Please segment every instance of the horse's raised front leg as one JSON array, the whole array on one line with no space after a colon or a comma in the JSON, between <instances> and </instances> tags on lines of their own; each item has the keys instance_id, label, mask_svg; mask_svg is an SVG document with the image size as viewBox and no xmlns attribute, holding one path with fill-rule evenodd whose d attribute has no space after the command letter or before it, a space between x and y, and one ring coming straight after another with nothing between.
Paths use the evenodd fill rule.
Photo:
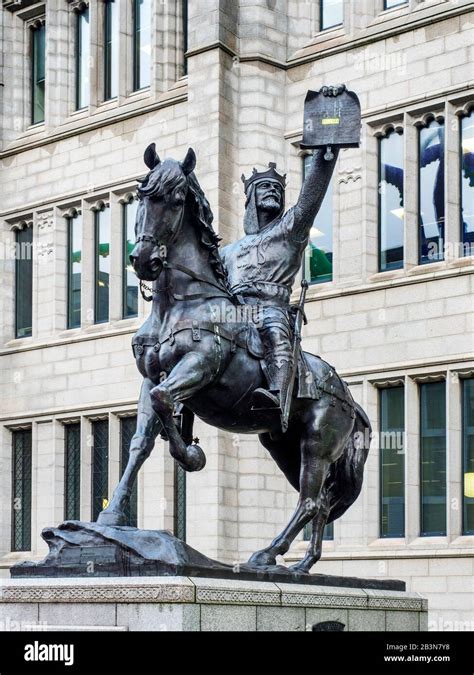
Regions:
<instances>
[{"instance_id":1,"label":"horse's raised front leg","mask_svg":"<svg viewBox=\"0 0 474 675\"><path fill-rule=\"evenodd\" d=\"M106 509L100 513L97 522L103 525L126 525L126 511L137 475L144 462L149 456L154 446L155 440L161 428L161 423L151 405L150 393L154 385L150 380L145 378L142 384L137 412L137 429L131 441L127 466L110 502Z\"/></svg>"},{"instance_id":2,"label":"horse's raised front leg","mask_svg":"<svg viewBox=\"0 0 474 675\"><path fill-rule=\"evenodd\" d=\"M288 524L284 529L272 542L268 547L253 554L248 561L251 565L262 567L276 564L276 555L282 555L287 552L295 538L307 523L314 519L322 509L321 492L331 463L335 461L343 450L351 428L347 423L345 413L344 418L336 413L333 408L315 412L312 420L302 429L301 444L300 490L298 503L294 513Z\"/></svg>"},{"instance_id":3,"label":"horse's raised front leg","mask_svg":"<svg viewBox=\"0 0 474 675\"><path fill-rule=\"evenodd\" d=\"M175 405L193 396L201 389L212 381L216 370L209 362L204 355L197 352L188 352L172 370L167 378L150 392L153 408L161 421L170 443L170 453L183 468L188 472L201 470L205 466L206 460L205 454L199 446L194 443L187 445L179 433L173 417Z\"/></svg>"}]
</instances>

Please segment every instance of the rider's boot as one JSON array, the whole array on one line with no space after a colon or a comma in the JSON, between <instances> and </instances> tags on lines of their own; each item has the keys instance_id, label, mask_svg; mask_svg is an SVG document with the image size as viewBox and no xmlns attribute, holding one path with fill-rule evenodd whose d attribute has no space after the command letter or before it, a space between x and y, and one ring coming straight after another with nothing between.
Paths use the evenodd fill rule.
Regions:
<instances>
[{"instance_id":1,"label":"rider's boot","mask_svg":"<svg viewBox=\"0 0 474 675\"><path fill-rule=\"evenodd\" d=\"M263 409L273 409L282 411L282 392L288 384L288 378L291 363L287 361L284 361L278 365L275 363L269 364L267 368L269 384L268 390L261 388L256 389L252 395L252 409L256 410Z\"/></svg>"}]
</instances>

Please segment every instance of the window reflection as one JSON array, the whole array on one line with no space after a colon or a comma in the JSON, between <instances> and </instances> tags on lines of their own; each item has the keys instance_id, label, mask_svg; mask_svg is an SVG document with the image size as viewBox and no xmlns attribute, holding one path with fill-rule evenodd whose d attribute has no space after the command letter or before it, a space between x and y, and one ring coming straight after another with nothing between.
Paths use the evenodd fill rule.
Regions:
<instances>
[{"instance_id":1,"label":"window reflection","mask_svg":"<svg viewBox=\"0 0 474 675\"><path fill-rule=\"evenodd\" d=\"M109 320L109 290L110 268L110 208L106 207L96 213L95 230L96 252L95 287L95 323L105 322Z\"/></svg>"},{"instance_id":2,"label":"window reflection","mask_svg":"<svg viewBox=\"0 0 474 675\"><path fill-rule=\"evenodd\" d=\"M421 535L446 535L446 511L446 404L445 381L442 382L428 383L420 385L421 407Z\"/></svg>"},{"instance_id":3,"label":"window reflection","mask_svg":"<svg viewBox=\"0 0 474 675\"><path fill-rule=\"evenodd\" d=\"M82 215L78 214L68 220L68 328L74 328L81 326L81 287L82 265Z\"/></svg>"},{"instance_id":4,"label":"window reflection","mask_svg":"<svg viewBox=\"0 0 474 675\"><path fill-rule=\"evenodd\" d=\"M134 0L134 91L150 85L151 39L151 0Z\"/></svg>"},{"instance_id":5,"label":"window reflection","mask_svg":"<svg viewBox=\"0 0 474 675\"><path fill-rule=\"evenodd\" d=\"M320 10L321 18L320 16L321 30L325 30L329 28L335 27L343 24L343 0L321 0Z\"/></svg>"},{"instance_id":6,"label":"window reflection","mask_svg":"<svg viewBox=\"0 0 474 675\"><path fill-rule=\"evenodd\" d=\"M123 214L124 221L123 226L124 255L123 268L123 317L125 318L137 316L138 312L138 279L134 271L129 258L135 244L135 227L136 215L138 203L135 198L128 203L124 205Z\"/></svg>"},{"instance_id":7,"label":"window reflection","mask_svg":"<svg viewBox=\"0 0 474 675\"><path fill-rule=\"evenodd\" d=\"M462 156L461 161L461 209L462 229L463 251L464 255L474 255L474 110L468 116L463 118L461 124L461 152Z\"/></svg>"},{"instance_id":8,"label":"window reflection","mask_svg":"<svg viewBox=\"0 0 474 675\"><path fill-rule=\"evenodd\" d=\"M104 99L107 100L116 97L118 92L118 2L111 0L107 0L105 4L104 43Z\"/></svg>"},{"instance_id":9,"label":"window reflection","mask_svg":"<svg viewBox=\"0 0 474 675\"><path fill-rule=\"evenodd\" d=\"M404 431L405 424L404 413L404 387L400 386L380 390L380 498L380 537L403 537L405 533L405 492Z\"/></svg>"},{"instance_id":10,"label":"window reflection","mask_svg":"<svg viewBox=\"0 0 474 675\"><path fill-rule=\"evenodd\" d=\"M36 27L32 32L32 123L35 124L45 121L45 25Z\"/></svg>"},{"instance_id":11,"label":"window reflection","mask_svg":"<svg viewBox=\"0 0 474 675\"><path fill-rule=\"evenodd\" d=\"M380 140L379 151L379 249L380 271L384 271L403 267L404 257L404 179L403 160L404 156L403 143L403 135L393 131Z\"/></svg>"},{"instance_id":12,"label":"window reflection","mask_svg":"<svg viewBox=\"0 0 474 675\"><path fill-rule=\"evenodd\" d=\"M77 15L76 56L76 108L80 109L89 105L90 87L90 37L89 8L87 7Z\"/></svg>"},{"instance_id":13,"label":"window reflection","mask_svg":"<svg viewBox=\"0 0 474 675\"><path fill-rule=\"evenodd\" d=\"M468 379L463 381L463 500L464 504L463 515L463 535L474 534L474 379Z\"/></svg>"},{"instance_id":14,"label":"window reflection","mask_svg":"<svg viewBox=\"0 0 474 675\"><path fill-rule=\"evenodd\" d=\"M420 129L419 136L419 213L420 235L419 245L420 249L419 260L421 264L439 261L444 259L444 233L445 211L444 182L444 124L433 120L428 127Z\"/></svg>"},{"instance_id":15,"label":"window reflection","mask_svg":"<svg viewBox=\"0 0 474 675\"><path fill-rule=\"evenodd\" d=\"M333 265L333 179L331 179L325 196L310 232L310 241L304 257L304 278L311 283L318 283L327 282L332 280ZM312 157L313 156L309 155L304 158L303 178L309 169Z\"/></svg>"},{"instance_id":16,"label":"window reflection","mask_svg":"<svg viewBox=\"0 0 474 675\"><path fill-rule=\"evenodd\" d=\"M33 230L31 226L16 232L15 287L15 334L17 338L28 337L32 335L32 312L33 290Z\"/></svg>"}]
</instances>

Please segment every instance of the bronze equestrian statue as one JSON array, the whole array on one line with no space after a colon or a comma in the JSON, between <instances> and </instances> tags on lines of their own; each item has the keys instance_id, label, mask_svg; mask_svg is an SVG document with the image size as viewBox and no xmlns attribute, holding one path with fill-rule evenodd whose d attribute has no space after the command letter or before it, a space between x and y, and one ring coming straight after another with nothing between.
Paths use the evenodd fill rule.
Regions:
<instances>
[{"instance_id":1,"label":"bronze equestrian statue","mask_svg":"<svg viewBox=\"0 0 474 675\"><path fill-rule=\"evenodd\" d=\"M149 172L138 188L139 202L136 221L136 244L130 257L139 280L151 282L152 311L132 340L137 366L143 378L138 408L136 433L132 439L127 467L108 507L99 516L98 523L105 525L126 525L126 509L139 469L153 449L158 433L168 440L171 455L187 471L200 471L205 465L205 454L193 438L193 415L210 425L235 433L256 434L300 496L295 511L286 527L267 547L252 554L249 563L256 567L274 566L277 554L285 554L302 528L312 520L313 534L304 559L291 568L306 573L320 557L324 526L342 515L359 495L368 448L365 440L370 434L370 422L332 366L319 357L302 351L295 362L292 346L296 316L289 304L292 287L309 240L309 233L334 170L338 149L316 150L296 205L284 213L285 180L271 163L267 172L255 172L244 181L246 198L245 237L219 250L219 237L212 227L212 211L195 175L196 155L191 148L182 162L168 158L161 162L152 143L143 156ZM242 307L257 308L259 321L239 321L236 310ZM285 396L289 396L287 421L282 415Z\"/></svg>"}]
</instances>

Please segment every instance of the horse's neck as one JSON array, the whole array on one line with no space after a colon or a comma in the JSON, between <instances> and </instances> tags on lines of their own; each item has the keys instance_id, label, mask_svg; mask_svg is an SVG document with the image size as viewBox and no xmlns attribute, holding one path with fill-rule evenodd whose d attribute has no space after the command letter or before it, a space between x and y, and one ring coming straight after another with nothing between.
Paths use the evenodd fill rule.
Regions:
<instances>
[{"instance_id":1,"label":"horse's neck","mask_svg":"<svg viewBox=\"0 0 474 675\"><path fill-rule=\"evenodd\" d=\"M204 279L208 279L214 283L219 283L209 262L209 250L202 245L198 228L194 226L192 217L185 212L183 219L183 225L178 237L168 248L166 260L170 268L161 274L159 278L153 285L155 292L154 296L153 309L163 320L174 309L181 313L188 301L175 300L168 291L171 290L174 295L186 296L194 294L204 290L205 284L201 284L184 272L174 269L178 265L184 266ZM212 290L211 284L207 290Z\"/></svg>"}]
</instances>

